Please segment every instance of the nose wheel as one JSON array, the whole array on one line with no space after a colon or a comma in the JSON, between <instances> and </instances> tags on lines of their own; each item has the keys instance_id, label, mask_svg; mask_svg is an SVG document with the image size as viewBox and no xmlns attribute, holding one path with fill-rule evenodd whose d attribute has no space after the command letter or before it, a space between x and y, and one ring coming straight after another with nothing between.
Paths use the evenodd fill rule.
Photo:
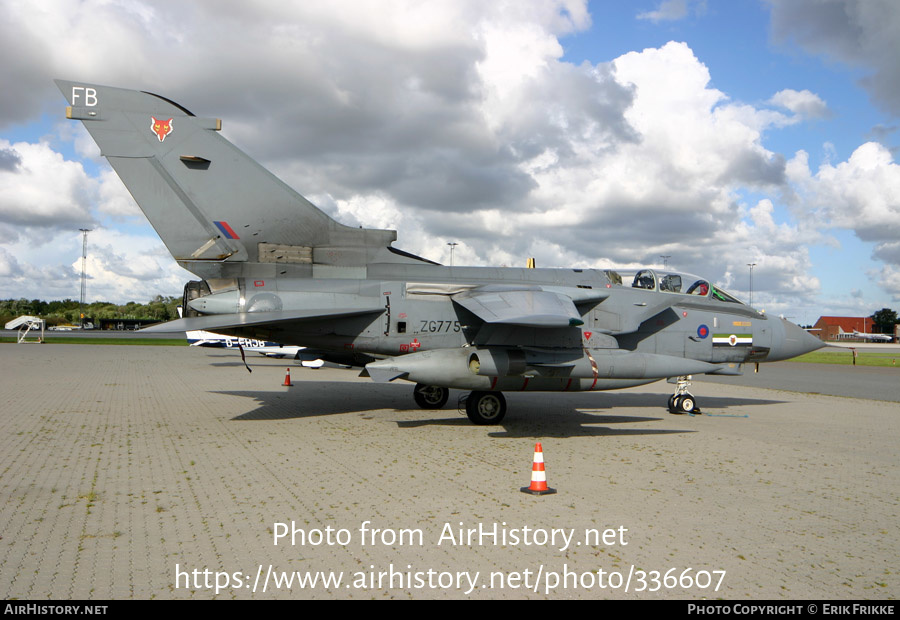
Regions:
<instances>
[{"instance_id":1,"label":"nose wheel","mask_svg":"<svg viewBox=\"0 0 900 620\"><path fill-rule=\"evenodd\" d=\"M674 414L697 414L701 413L694 396L687 391L689 386L691 385L690 376L681 376L677 378L675 394L668 398L668 407L669 411Z\"/></svg>"}]
</instances>

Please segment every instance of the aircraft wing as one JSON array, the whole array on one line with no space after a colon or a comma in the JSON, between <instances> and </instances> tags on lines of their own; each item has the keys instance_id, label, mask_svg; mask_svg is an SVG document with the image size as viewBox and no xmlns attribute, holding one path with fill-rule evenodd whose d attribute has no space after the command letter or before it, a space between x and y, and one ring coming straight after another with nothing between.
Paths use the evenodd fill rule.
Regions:
<instances>
[{"instance_id":1,"label":"aircraft wing","mask_svg":"<svg viewBox=\"0 0 900 620\"><path fill-rule=\"evenodd\" d=\"M582 325L583 321L571 297L563 294L544 290L538 287L494 286L480 287L452 295L452 300L487 323L546 328L556 328Z\"/></svg>"},{"instance_id":2,"label":"aircraft wing","mask_svg":"<svg viewBox=\"0 0 900 620\"><path fill-rule=\"evenodd\" d=\"M582 314L578 307L591 306L600 302L607 303L611 300L609 290L583 290L571 291L537 286L519 285L486 285L450 295L453 301L487 323L538 328L557 328L583 325ZM623 334L637 331L641 324L675 304L685 300L677 295L656 296L649 299L645 296L629 295L607 310L620 315L620 325L610 333Z\"/></svg>"},{"instance_id":3,"label":"aircraft wing","mask_svg":"<svg viewBox=\"0 0 900 620\"><path fill-rule=\"evenodd\" d=\"M207 339L200 339L190 342L190 346L205 346L210 345L221 346L225 345L221 339L217 340Z\"/></svg>"},{"instance_id":4,"label":"aircraft wing","mask_svg":"<svg viewBox=\"0 0 900 620\"><path fill-rule=\"evenodd\" d=\"M141 332L184 332L198 330L213 331L254 326L275 325L282 323L317 320L371 314L379 314L385 312L383 307L376 308L339 308L324 310L300 310L209 315L204 316L178 319L144 328Z\"/></svg>"},{"instance_id":5,"label":"aircraft wing","mask_svg":"<svg viewBox=\"0 0 900 620\"><path fill-rule=\"evenodd\" d=\"M630 303L631 307L621 313L621 324L619 329L613 331L614 334L623 334L632 333L636 331L640 328L641 324L657 315L673 305L684 301L680 296L674 295L663 295L656 298L648 302L642 300L638 301L634 301Z\"/></svg>"}]
</instances>

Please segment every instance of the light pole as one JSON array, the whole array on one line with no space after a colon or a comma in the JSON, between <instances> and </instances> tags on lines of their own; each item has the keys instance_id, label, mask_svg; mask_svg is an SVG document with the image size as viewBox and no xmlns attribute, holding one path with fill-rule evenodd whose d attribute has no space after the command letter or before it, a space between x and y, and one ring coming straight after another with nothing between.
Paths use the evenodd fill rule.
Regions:
<instances>
[{"instance_id":1,"label":"light pole","mask_svg":"<svg viewBox=\"0 0 900 620\"><path fill-rule=\"evenodd\" d=\"M82 260L81 279L80 302L80 326L84 328L84 307L86 292L86 258L87 236L91 229L79 229L83 236Z\"/></svg>"},{"instance_id":2,"label":"light pole","mask_svg":"<svg viewBox=\"0 0 900 620\"><path fill-rule=\"evenodd\" d=\"M667 263L669 258L671 258L671 255L660 255L660 258L662 258L664 263L664 270L667 270Z\"/></svg>"},{"instance_id":3,"label":"light pole","mask_svg":"<svg viewBox=\"0 0 900 620\"><path fill-rule=\"evenodd\" d=\"M753 290L752 283L752 275L753 267L756 266L756 263L747 263L750 270L750 274L749 297L749 305L752 309L753 304L752 303L752 294Z\"/></svg>"},{"instance_id":4,"label":"light pole","mask_svg":"<svg viewBox=\"0 0 900 620\"><path fill-rule=\"evenodd\" d=\"M450 266L453 266L453 254L454 248L459 244L456 242L448 242L447 245L450 246Z\"/></svg>"}]
</instances>

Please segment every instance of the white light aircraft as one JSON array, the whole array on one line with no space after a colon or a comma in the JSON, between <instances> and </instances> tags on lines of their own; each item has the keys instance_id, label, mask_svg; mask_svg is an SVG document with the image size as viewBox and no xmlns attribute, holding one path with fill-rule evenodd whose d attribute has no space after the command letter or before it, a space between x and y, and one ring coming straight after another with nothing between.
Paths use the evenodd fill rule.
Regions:
<instances>
[{"instance_id":1,"label":"white light aircraft","mask_svg":"<svg viewBox=\"0 0 900 620\"><path fill-rule=\"evenodd\" d=\"M891 342L893 339L893 337L887 334L862 333L854 330L853 335L854 337L872 341L883 342Z\"/></svg>"}]
</instances>

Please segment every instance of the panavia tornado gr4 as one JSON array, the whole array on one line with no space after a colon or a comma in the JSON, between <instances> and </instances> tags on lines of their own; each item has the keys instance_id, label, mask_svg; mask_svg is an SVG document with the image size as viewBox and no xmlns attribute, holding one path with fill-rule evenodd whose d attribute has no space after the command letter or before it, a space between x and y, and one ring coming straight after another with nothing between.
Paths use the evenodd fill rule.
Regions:
<instances>
[{"instance_id":1,"label":"panavia tornado gr4","mask_svg":"<svg viewBox=\"0 0 900 620\"><path fill-rule=\"evenodd\" d=\"M474 424L498 424L506 414L505 391L592 391L630 387L667 379L677 386L667 405L674 414L697 411L697 402L687 390L691 374L740 374L742 364L784 360L822 347L821 341L790 322L760 314L701 277L670 271L641 270L624 278L613 270L446 267L392 247L396 231L354 228L336 222L218 134L220 120L198 117L173 101L150 93L68 81L56 81L68 101L67 117L82 122L179 264L202 279L184 286L184 318L149 329L163 331L204 330L310 348L325 361L365 367L362 373L381 383L400 379L414 383L413 398L426 410L445 406L451 388L469 391L464 407Z\"/></svg>"}]
</instances>

